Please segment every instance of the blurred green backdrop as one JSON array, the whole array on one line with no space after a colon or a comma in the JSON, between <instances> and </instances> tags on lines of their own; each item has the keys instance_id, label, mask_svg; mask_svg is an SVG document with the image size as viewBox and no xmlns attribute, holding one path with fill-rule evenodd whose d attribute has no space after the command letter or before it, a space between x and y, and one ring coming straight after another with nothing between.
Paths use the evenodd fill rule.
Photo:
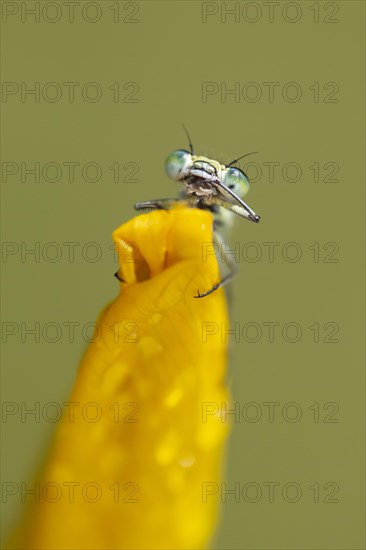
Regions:
<instances>
[{"instance_id":1,"label":"blurred green backdrop","mask_svg":"<svg viewBox=\"0 0 366 550\"><path fill-rule=\"evenodd\" d=\"M85 345L84 332L103 306L118 293L110 232L134 215L133 202L177 194L176 186L164 175L163 162L170 150L188 147L180 123L186 123L197 151L227 162L246 152L260 151L240 164L254 181L247 201L262 218L260 225L238 220L231 245L239 254L239 274L234 284L235 304L231 317L238 336L232 339L230 374L237 414L230 442L226 488L241 490L238 496L228 494L222 505L222 519L212 546L219 549L364 549L363 472L363 325L364 65L364 3L358 1L316 2L234 2L162 1L114 2L107 0L70 5L60 2L2 2L2 144L3 330L3 401L21 407L3 419L3 481L30 481L55 426L48 418L19 414L26 407L66 401ZM4 527L8 530L20 513L20 498L10 498L3 505ZM25 332L39 322L40 340ZM224 486L214 498L224 501ZM68 334L75 322L74 343ZM36 255L25 253L35 247Z\"/></svg>"}]
</instances>

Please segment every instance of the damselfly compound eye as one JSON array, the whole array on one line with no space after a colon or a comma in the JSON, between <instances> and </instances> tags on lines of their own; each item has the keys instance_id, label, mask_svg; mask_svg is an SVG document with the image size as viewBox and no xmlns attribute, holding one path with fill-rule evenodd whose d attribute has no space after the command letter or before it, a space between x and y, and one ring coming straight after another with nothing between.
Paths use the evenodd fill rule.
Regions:
<instances>
[{"instance_id":1,"label":"damselfly compound eye","mask_svg":"<svg viewBox=\"0 0 366 550\"><path fill-rule=\"evenodd\" d=\"M223 182L228 188L232 190L241 197L245 196L248 193L250 186L248 179L244 173L239 169L235 167L228 167L223 172Z\"/></svg>"},{"instance_id":2,"label":"damselfly compound eye","mask_svg":"<svg viewBox=\"0 0 366 550\"><path fill-rule=\"evenodd\" d=\"M173 179L176 180L182 179L184 176L186 167L190 165L191 155L188 151L184 150L176 150L168 156L165 162L165 169L168 176Z\"/></svg>"}]
</instances>

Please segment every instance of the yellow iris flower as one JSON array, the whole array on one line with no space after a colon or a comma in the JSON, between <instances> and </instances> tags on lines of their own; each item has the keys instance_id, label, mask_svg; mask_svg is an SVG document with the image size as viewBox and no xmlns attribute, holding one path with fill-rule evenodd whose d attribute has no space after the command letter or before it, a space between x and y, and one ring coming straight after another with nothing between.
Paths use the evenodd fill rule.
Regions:
<instances>
[{"instance_id":1,"label":"yellow iris flower","mask_svg":"<svg viewBox=\"0 0 366 550\"><path fill-rule=\"evenodd\" d=\"M202 257L203 245L212 242L212 215L199 209L178 208L170 211L157 211L137 216L116 230L113 235L119 254L120 295L100 314L94 339L83 358L67 408L59 424L54 443L40 482L40 500L33 506L11 544L17 549L198 549L207 547L217 520L217 499L204 499L206 483L220 483L224 448L228 427L218 414L205 418L205 404L228 402L225 380L227 365L227 345L218 338L203 338L205 323L228 324L224 290L220 289L205 298L195 299L198 290L207 291L220 279L215 255L209 255L206 262Z\"/></svg>"}]
</instances>

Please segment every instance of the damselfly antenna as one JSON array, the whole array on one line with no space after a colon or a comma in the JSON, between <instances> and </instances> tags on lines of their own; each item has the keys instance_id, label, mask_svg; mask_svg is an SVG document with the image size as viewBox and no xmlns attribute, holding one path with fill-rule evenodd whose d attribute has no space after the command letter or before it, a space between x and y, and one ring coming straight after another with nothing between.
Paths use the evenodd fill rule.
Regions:
<instances>
[{"instance_id":1,"label":"damselfly antenna","mask_svg":"<svg viewBox=\"0 0 366 550\"><path fill-rule=\"evenodd\" d=\"M226 167L230 167L231 166L243 158L253 154L258 154L258 152L253 152L251 153L245 154L236 159L232 161L228 164L225 164Z\"/></svg>"},{"instance_id":2,"label":"damselfly antenna","mask_svg":"<svg viewBox=\"0 0 366 550\"><path fill-rule=\"evenodd\" d=\"M184 125L183 123L182 126L185 132L188 139L189 144L190 148L190 151L191 155L194 155L194 151L192 143L188 132L185 126Z\"/></svg>"}]
</instances>

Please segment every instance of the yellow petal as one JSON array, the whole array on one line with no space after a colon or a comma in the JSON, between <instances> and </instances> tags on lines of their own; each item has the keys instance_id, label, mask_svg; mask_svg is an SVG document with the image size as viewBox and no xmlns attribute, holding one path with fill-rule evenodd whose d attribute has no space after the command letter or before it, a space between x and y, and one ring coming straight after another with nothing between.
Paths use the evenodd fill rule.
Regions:
<instances>
[{"instance_id":1,"label":"yellow petal","mask_svg":"<svg viewBox=\"0 0 366 550\"><path fill-rule=\"evenodd\" d=\"M227 322L225 296L222 288L201 300L193 296L209 289L219 280L218 264L213 254L203 261L201 248L212 241L212 216L206 211L182 208L170 211L158 211L136 217L115 231L113 236L119 252L121 285L119 297L104 310L99 320L94 342L89 347L79 370L68 406L58 428L53 448L40 481L40 502L33 506L13 545L17 548L58 549L153 549L199 549L207 545L215 526L217 500L201 498L205 483L220 483L223 451L228 428L218 415L203 419L203 410L207 402L219 405L228 399L225 381L227 362L227 345L218 338L202 340L204 323L213 323L218 327Z\"/></svg>"}]
</instances>

